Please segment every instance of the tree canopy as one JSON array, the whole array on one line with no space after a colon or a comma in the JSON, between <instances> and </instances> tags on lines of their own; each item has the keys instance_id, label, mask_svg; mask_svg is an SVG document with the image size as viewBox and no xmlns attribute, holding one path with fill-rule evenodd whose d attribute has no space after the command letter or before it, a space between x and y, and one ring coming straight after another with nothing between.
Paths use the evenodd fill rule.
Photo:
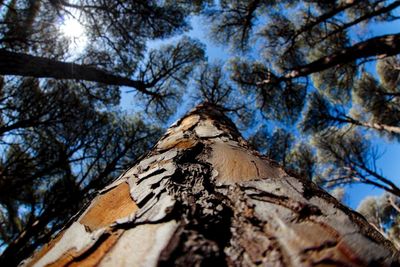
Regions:
<instances>
[{"instance_id":1,"label":"tree canopy","mask_svg":"<svg viewBox=\"0 0 400 267\"><path fill-rule=\"evenodd\" d=\"M65 224L66 220L88 201L98 189L107 184L154 144L166 122L182 109L183 103L205 101L222 107L240 127L254 147L292 173L331 189L350 183L366 183L385 190L388 194L379 199L366 199L359 210L387 236L400 243L393 233L398 233L399 218L398 199L400 192L397 177L389 177L376 165L380 154L374 147L374 140L383 139L397 145L400 135L400 33L375 30L380 26L398 25L400 1L368 0L296 1L222 0L175 1L65 0L0 0L0 9L0 161L0 250L2 259L13 257L22 259L47 240ZM85 43L78 48L62 30L61 24L76 21L84 29ZM224 62L208 58L207 49L211 44L223 47L232 58ZM122 90L129 90L134 104L134 112L128 112L120 106ZM196 40L191 34L191 27L205 31L205 40ZM203 25L189 25L195 15ZM376 211L385 205L381 214Z\"/></svg>"}]
</instances>

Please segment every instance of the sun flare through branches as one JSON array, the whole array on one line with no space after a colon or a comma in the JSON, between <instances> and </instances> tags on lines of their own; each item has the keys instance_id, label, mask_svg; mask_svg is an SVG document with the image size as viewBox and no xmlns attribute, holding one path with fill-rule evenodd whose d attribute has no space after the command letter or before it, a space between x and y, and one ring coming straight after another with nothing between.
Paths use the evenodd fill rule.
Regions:
<instances>
[{"instance_id":1,"label":"sun flare through branches","mask_svg":"<svg viewBox=\"0 0 400 267\"><path fill-rule=\"evenodd\" d=\"M70 16L65 18L62 22L60 26L60 31L65 38L70 42L70 48L81 50L86 46L87 42L87 38L86 31L82 23L75 18Z\"/></svg>"}]
</instances>

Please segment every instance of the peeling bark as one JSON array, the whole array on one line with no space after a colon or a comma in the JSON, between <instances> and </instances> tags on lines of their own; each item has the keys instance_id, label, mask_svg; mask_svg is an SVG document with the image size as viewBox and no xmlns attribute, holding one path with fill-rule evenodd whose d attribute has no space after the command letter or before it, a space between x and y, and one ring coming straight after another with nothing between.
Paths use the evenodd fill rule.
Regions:
<instances>
[{"instance_id":1,"label":"peeling bark","mask_svg":"<svg viewBox=\"0 0 400 267\"><path fill-rule=\"evenodd\" d=\"M48 245L20 265L27 266L233 266L399 266L399 252L360 215L342 205L335 199L308 180L291 176L275 163L251 150L234 125L217 107L203 103L171 127L150 152L135 166L126 172L99 193L89 206Z\"/></svg>"}]
</instances>

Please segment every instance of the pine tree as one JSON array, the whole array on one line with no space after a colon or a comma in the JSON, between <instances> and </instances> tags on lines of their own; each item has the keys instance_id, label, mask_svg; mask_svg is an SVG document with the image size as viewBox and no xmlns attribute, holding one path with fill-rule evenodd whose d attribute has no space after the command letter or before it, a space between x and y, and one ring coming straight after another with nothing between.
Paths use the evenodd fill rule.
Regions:
<instances>
[{"instance_id":1,"label":"pine tree","mask_svg":"<svg viewBox=\"0 0 400 267\"><path fill-rule=\"evenodd\" d=\"M44 243L70 219L60 234L25 264L82 265L110 264L146 265L286 265L295 266L326 265L352 266L399 265L398 254L385 236L397 243L398 220L385 214L385 226L372 228L357 214L345 208L315 185L312 180L327 186L358 181L378 186L395 195L400 194L398 186L378 171L367 139L361 135L367 132L378 132L391 140L398 138L399 63L395 56L400 50L399 34L354 37L354 27L399 19L394 10L400 6L400 1L321 1L197 0L159 1L51 0L47 1L12 0L0 2L0 74L5 75L0 84L0 213L0 265L16 265ZM223 69L222 63L205 64L205 45L186 37L148 51L146 45L151 40L160 41L189 29L188 20L190 13L209 19L213 40L232 47L239 57L232 60L228 68ZM164 120L173 112L186 89L207 102L194 110L171 127L157 145L131 169L107 186L117 172L132 164L160 131L146 124L155 117ZM89 43L80 54L71 56L70 43L58 30L60 20L73 17L85 28ZM262 131L251 138L252 145L265 154L257 154L241 137L233 123L223 115L222 111L230 113L238 126L248 126L261 114L263 124L278 122L279 126L270 134ZM115 111L120 95L119 86L129 86L137 93L136 103L148 114L129 117ZM366 61L378 58L379 80L362 69ZM294 129L300 117L303 131L299 133ZM229 72L233 83L226 80ZM70 215L82 208L74 218Z\"/></svg>"},{"instance_id":2,"label":"pine tree","mask_svg":"<svg viewBox=\"0 0 400 267\"><path fill-rule=\"evenodd\" d=\"M374 227L379 231L387 238L393 242L397 249L400 249L399 231L400 229L399 224L400 216L399 199L390 194L386 193L378 197L367 197L361 202L357 208L357 211L361 213L369 222Z\"/></svg>"},{"instance_id":3,"label":"pine tree","mask_svg":"<svg viewBox=\"0 0 400 267\"><path fill-rule=\"evenodd\" d=\"M392 266L400 264L399 254L395 248L361 216L343 206L335 199L308 180L290 176L280 167L251 149L238 132L235 126L216 105L206 103L197 107L169 128L166 133L150 151L139 162L109 185L102 189L88 207L77 214L57 237L32 257L24 262L23 266L149 266L166 265L181 266L186 265L229 266L267 265L272 266L311 266L328 264L332 266Z\"/></svg>"}]
</instances>

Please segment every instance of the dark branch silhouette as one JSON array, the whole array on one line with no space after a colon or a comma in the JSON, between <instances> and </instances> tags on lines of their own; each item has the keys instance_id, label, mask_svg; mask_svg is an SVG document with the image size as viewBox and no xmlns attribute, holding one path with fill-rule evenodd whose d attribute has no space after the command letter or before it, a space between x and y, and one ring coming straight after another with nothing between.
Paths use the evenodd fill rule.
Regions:
<instances>
[{"instance_id":1,"label":"dark branch silhouette","mask_svg":"<svg viewBox=\"0 0 400 267\"><path fill-rule=\"evenodd\" d=\"M151 86L139 80L133 80L129 78L115 75L103 70L88 66L68 62L64 62L36 56L3 50L0 50L0 75L10 75L27 76L39 78L45 78L81 80L102 83L110 85L125 86L134 88L142 93L149 95L154 95L156 94L147 89Z\"/></svg>"}]
</instances>

